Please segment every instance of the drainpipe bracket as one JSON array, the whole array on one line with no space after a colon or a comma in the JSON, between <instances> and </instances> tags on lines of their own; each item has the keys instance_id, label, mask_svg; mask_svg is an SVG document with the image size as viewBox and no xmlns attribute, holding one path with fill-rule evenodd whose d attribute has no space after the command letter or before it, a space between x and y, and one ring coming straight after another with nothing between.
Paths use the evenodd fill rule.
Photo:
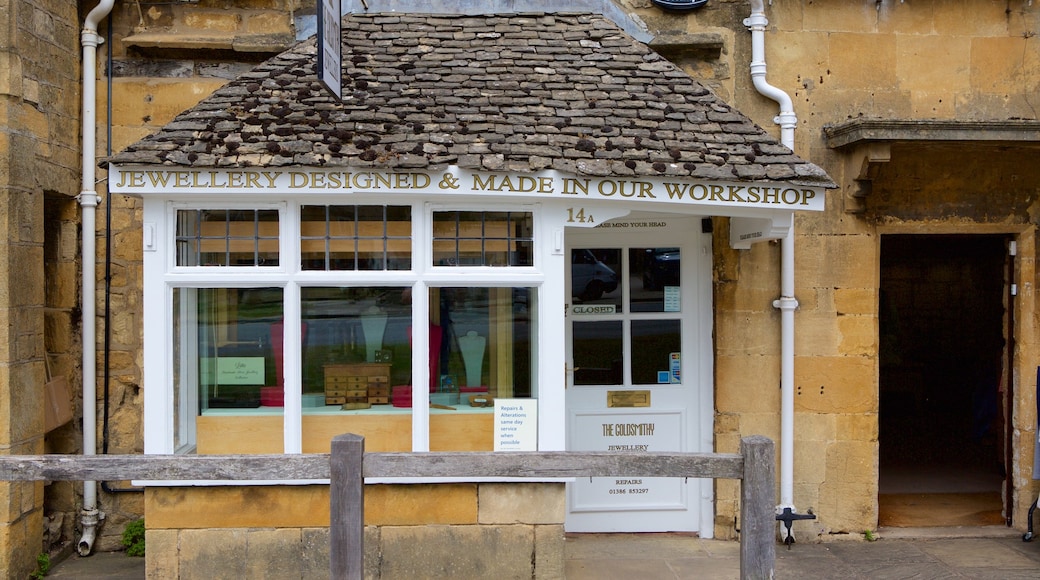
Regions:
<instances>
[{"instance_id":1,"label":"drainpipe bracket","mask_svg":"<svg viewBox=\"0 0 1040 580\"><path fill-rule=\"evenodd\" d=\"M105 39L95 30L85 29L81 31L81 45L85 47L97 47L104 43Z\"/></svg>"},{"instance_id":2,"label":"drainpipe bracket","mask_svg":"<svg viewBox=\"0 0 1040 580\"><path fill-rule=\"evenodd\" d=\"M797 115L793 112L781 112L773 119L776 124L786 128L797 128Z\"/></svg>"},{"instance_id":3,"label":"drainpipe bracket","mask_svg":"<svg viewBox=\"0 0 1040 580\"><path fill-rule=\"evenodd\" d=\"M93 191L84 191L75 197L78 203L79 202L82 207L97 207L99 203L99 195Z\"/></svg>"},{"instance_id":4,"label":"drainpipe bracket","mask_svg":"<svg viewBox=\"0 0 1040 580\"><path fill-rule=\"evenodd\" d=\"M783 311L786 310L794 311L799 307L799 303L795 297L782 297L772 302L773 307Z\"/></svg>"}]
</instances>

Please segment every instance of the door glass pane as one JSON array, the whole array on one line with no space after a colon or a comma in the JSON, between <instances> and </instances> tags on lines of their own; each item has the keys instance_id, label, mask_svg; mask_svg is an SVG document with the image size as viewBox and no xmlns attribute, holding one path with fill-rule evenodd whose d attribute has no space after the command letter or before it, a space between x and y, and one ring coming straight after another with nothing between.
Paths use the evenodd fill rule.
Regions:
<instances>
[{"instance_id":1,"label":"door glass pane","mask_svg":"<svg viewBox=\"0 0 1040 580\"><path fill-rule=\"evenodd\" d=\"M622 322L618 320L602 321L574 322L572 343L574 368L574 385L619 385L623 383L623 337Z\"/></svg>"},{"instance_id":2,"label":"door glass pane","mask_svg":"<svg viewBox=\"0 0 1040 580\"><path fill-rule=\"evenodd\" d=\"M622 292L619 284L619 274L621 270L621 249L573 249L571 253L571 294L577 304L613 305L619 313L621 309Z\"/></svg>"},{"instance_id":3,"label":"door glass pane","mask_svg":"<svg viewBox=\"0 0 1040 580\"><path fill-rule=\"evenodd\" d=\"M669 320L653 319L651 320L632 320L631 327L632 356L631 360L632 374L632 383L636 385L659 384L680 384L681 344L680 320Z\"/></svg>"},{"instance_id":4,"label":"door glass pane","mask_svg":"<svg viewBox=\"0 0 1040 580\"><path fill-rule=\"evenodd\" d=\"M629 248L630 270L631 312L680 312L679 296L680 278L680 249L672 247L661 247L657 248Z\"/></svg>"}]
</instances>

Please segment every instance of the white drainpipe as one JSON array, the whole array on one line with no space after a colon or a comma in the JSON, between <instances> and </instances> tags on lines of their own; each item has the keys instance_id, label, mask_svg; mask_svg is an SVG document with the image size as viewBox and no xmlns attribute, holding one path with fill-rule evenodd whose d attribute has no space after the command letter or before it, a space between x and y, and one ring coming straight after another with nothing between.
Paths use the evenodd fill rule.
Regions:
<instances>
[{"instance_id":1,"label":"white drainpipe","mask_svg":"<svg viewBox=\"0 0 1040 580\"><path fill-rule=\"evenodd\" d=\"M777 507L778 514L788 507L792 513L796 511L793 503L794 421L794 312L799 304L794 295L794 219L781 245L781 297L772 304L781 311L781 425L780 448L780 503ZM797 122L792 100L785 92L769 84L766 79L765 47L764 34L768 22L764 12L764 0L751 0L751 16L743 21L752 33L752 60L750 64L750 72L755 88L763 95L778 102L780 111L773 121L781 126L781 143L794 151L794 132ZM785 535L786 529L781 525L781 533Z\"/></svg>"},{"instance_id":2,"label":"white drainpipe","mask_svg":"<svg viewBox=\"0 0 1040 580\"><path fill-rule=\"evenodd\" d=\"M96 280L95 263L96 247L95 236L98 196L95 187L96 109L96 49L104 41L97 32L99 23L111 12L115 0L102 0L86 17L81 35L83 65L82 80L82 174L81 191L78 198L82 211L82 349L83 455L96 455L96 363L95 290ZM83 507L81 512L82 536L77 545L77 551L82 556L90 555L97 533L97 526L105 516L97 508L97 481L85 481L83 487Z\"/></svg>"}]
</instances>

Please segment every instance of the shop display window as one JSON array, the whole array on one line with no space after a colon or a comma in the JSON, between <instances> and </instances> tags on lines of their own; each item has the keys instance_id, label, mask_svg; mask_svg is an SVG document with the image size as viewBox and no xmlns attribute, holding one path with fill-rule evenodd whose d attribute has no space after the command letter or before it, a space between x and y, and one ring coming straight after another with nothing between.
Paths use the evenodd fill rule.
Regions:
<instances>
[{"instance_id":1,"label":"shop display window","mask_svg":"<svg viewBox=\"0 0 1040 580\"><path fill-rule=\"evenodd\" d=\"M173 441L177 453L281 453L292 448L290 431L298 428L301 452L327 452L332 436L346 432L363 434L370 450L409 451L416 445L412 432L416 397L422 397L429 432L418 437L429 450L492 450L494 445L493 420L495 398L529 398L535 396L536 309L537 287L514 282L516 278L529 279L533 270L533 218L531 212L438 211L427 213L429 267L416 268L412 246L414 206L300 204L296 209L299 227L293 240L280 239L279 220L285 208L256 210L176 209L175 267L207 267L171 285ZM491 267L502 274L483 279L482 286L444 285L444 277L426 279L437 266ZM252 273L228 277L223 267L253 265ZM288 327L300 329L299 343L287 348ZM412 295L418 287L427 298L419 311ZM425 352L413 350L418 332L424 332ZM417 316L426 316L429 322L415 326ZM429 370L420 380L415 367ZM292 250L292 260L278 254L282 251ZM418 383L430 392L413 393ZM509 271L524 266L521 275Z\"/></svg>"}]
</instances>

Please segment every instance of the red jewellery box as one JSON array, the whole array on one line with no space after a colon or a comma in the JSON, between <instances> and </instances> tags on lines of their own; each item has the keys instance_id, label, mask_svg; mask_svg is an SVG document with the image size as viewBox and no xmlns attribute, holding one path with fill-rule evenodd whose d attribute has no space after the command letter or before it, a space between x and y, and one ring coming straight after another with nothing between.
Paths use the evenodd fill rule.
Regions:
<instances>
[{"instance_id":1,"label":"red jewellery box","mask_svg":"<svg viewBox=\"0 0 1040 580\"><path fill-rule=\"evenodd\" d=\"M261 406L278 407L284 406L284 391L282 387L261 387L260 392Z\"/></svg>"},{"instance_id":2,"label":"red jewellery box","mask_svg":"<svg viewBox=\"0 0 1040 580\"><path fill-rule=\"evenodd\" d=\"M412 407L412 389L411 385L400 385L396 386L393 386L391 392L391 402L394 407Z\"/></svg>"}]
</instances>

